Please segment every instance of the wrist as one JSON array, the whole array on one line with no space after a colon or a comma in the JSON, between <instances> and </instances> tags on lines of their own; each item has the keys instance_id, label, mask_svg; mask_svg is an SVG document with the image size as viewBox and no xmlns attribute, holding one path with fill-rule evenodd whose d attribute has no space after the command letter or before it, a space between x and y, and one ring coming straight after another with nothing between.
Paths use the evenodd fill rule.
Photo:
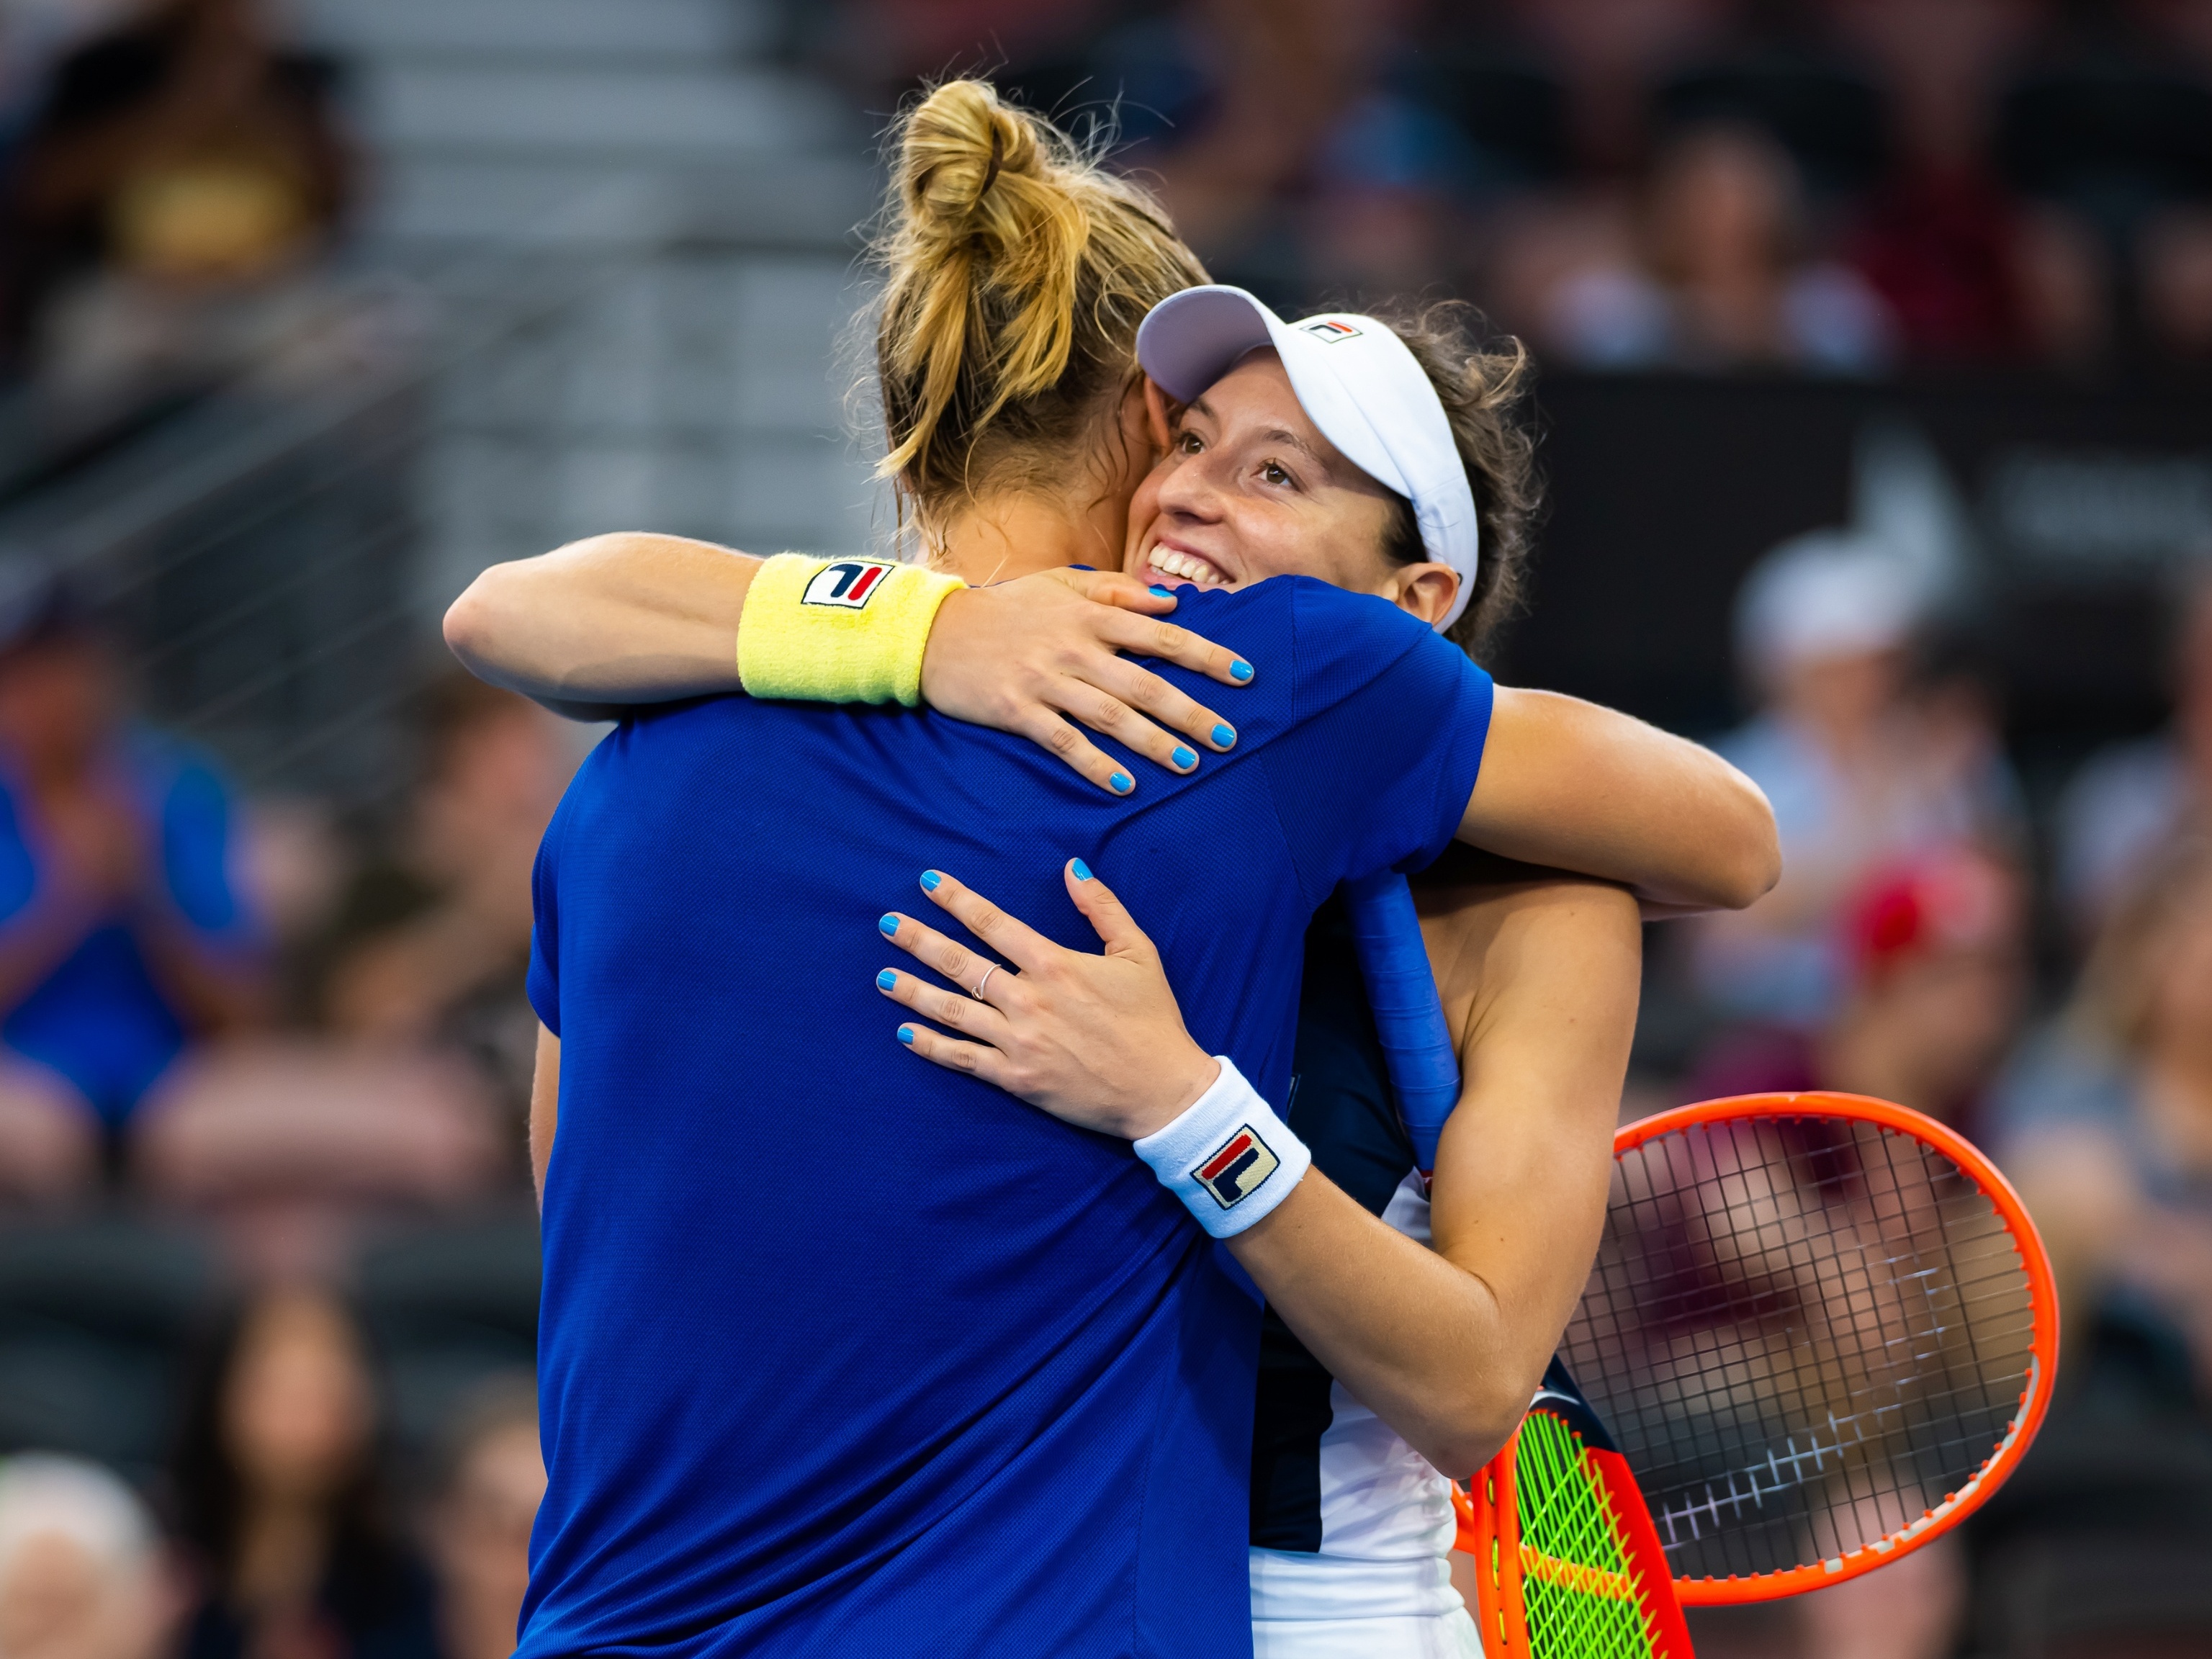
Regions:
<instances>
[{"instance_id":1,"label":"wrist","mask_svg":"<svg viewBox=\"0 0 2212 1659\"><path fill-rule=\"evenodd\" d=\"M1222 1063L1191 1042L1183 1063L1164 1079L1164 1085L1150 1103L1131 1115L1122 1131L1133 1141L1154 1134L1180 1117L1211 1090L1222 1075Z\"/></svg>"},{"instance_id":2,"label":"wrist","mask_svg":"<svg viewBox=\"0 0 2212 1659\"><path fill-rule=\"evenodd\" d=\"M1288 1197L1310 1166L1310 1152L1225 1057L1218 1057L1217 1079L1190 1107L1156 1133L1133 1142L1133 1150L1183 1204L1204 1231L1215 1238L1231 1238L1255 1224Z\"/></svg>"},{"instance_id":3,"label":"wrist","mask_svg":"<svg viewBox=\"0 0 2212 1659\"><path fill-rule=\"evenodd\" d=\"M781 554L762 563L748 587L736 641L739 680L750 696L813 701L919 705L925 648L940 604L965 586L955 578L916 566L870 559L827 560Z\"/></svg>"}]
</instances>

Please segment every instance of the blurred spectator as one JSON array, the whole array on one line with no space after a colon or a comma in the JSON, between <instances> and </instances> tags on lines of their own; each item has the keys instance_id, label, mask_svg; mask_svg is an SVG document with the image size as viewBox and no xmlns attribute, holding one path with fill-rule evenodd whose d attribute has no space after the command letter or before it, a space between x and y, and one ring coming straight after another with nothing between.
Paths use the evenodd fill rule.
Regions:
<instances>
[{"instance_id":1,"label":"blurred spectator","mask_svg":"<svg viewBox=\"0 0 2212 1659\"><path fill-rule=\"evenodd\" d=\"M1747 9L1741 0L1588 0L1563 4L1554 0L1510 0L1505 11L1519 31L1556 65L1569 86L1577 149L1583 168L1600 176L1627 169L1644 148L1643 127L1650 90L1671 70L1717 48Z\"/></svg>"},{"instance_id":2,"label":"blurred spectator","mask_svg":"<svg viewBox=\"0 0 2212 1659\"><path fill-rule=\"evenodd\" d=\"M471 1066L450 1056L295 1036L233 1043L181 1062L148 1101L133 1128L131 1174L139 1190L156 1206L212 1224L235 1267L256 1280L337 1273L366 1227L486 1198L505 1182L517 1187L521 1133Z\"/></svg>"},{"instance_id":3,"label":"blurred spectator","mask_svg":"<svg viewBox=\"0 0 2212 1659\"><path fill-rule=\"evenodd\" d=\"M312 1289L273 1291L240 1306L216 1333L186 1405L173 1480L180 1534L199 1577L199 1599L181 1650L185 1659L429 1659L437 1650L429 1579L392 1530L379 1484L378 1408L358 1327L337 1299Z\"/></svg>"},{"instance_id":4,"label":"blurred spectator","mask_svg":"<svg viewBox=\"0 0 2212 1659\"><path fill-rule=\"evenodd\" d=\"M199 757L126 721L119 666L78 592L59 576L21 564L0 572L8 591L0 594L0 1041L75 1093L82 1133L117 1134L146 1092L195 1038L235 1030L256 1019L263 1005L257 930L231 887L232 812L225 787Z\"/></svg>"},{"instance_id":5,"label":"blurred spectator","mask_svg":"<svg viewBox=\"0 0 2212 1659\"><path fill-rule=\"evenodd\" d=\"M180 1611L178 1591L149 1513L127 1485L99 1466L70 1458L31 1453L0 1463L0 1654L9 1659L157 1659L167 1650Z\"/></svg>"},{"instance_id":6,"label":"blurred spectator","mask_svg":"<svg viewBox=\"0 0 2212 1659\"><path fill-rule=\"evenodd\" d=\"M2081 226L2021 202L1993 175L1989 161L1996 96L2002 79L2033 45L2049 10L2041 0L1826 0L1838 35L1874 64L1891 93L1893 161L1890 176L1867 203L1846 242L1847 256L1887 305L1909 356L1929 360L2002 360L2033 355L2082 356L2099 345L2106 298L2094 243Z\"/></svg>"},{"instance_id":7,"label":"blurred spectator","mask_svg":"<svg viewBox=\"0 0 2212 1659\"><path fill-rule=\"evenodd\" d=\"M2071 1336L2087 1336L2100 1309L2175 1336L2192 1357L2198 1401L2212 1399L2212 843L2197 837L2174 843L2133 883L2103 927L2068 1017L2022 1052L2001 1091L2004 1162L2051 1248Z\"/></svg>"},{"instance_id":8,"label":"blurred spectator","mask_svg":"<svg viewBox=\"0 0 2212 1659\"><path fill-rule=\"evenodd\" d=\"M2193 205L2171 209L2153 220L2144 233L2140 251L2145 325L2158 360L2201 367L2212 362L2212 208Z\"/></svg>"},{"instance_id":9,"label":"blurred spectator","mask_svg":"<svg viewBox=\"0 0 2212 1659\"><path fill-rule=\"evenodd\" d=\"M487 1384L463 1409L451 1431L427 1531L439 1596L438 1626L444 1659L505 1659L514 1650L521 1607L529 1580L529 1548L534 1517L548 1482L540 1449L535 1382L526 1376Z\"/></svg>"},{"instance_id":10,"label":"blurred spectator","mask_svg":"<svg viewBox=\"0 0 2212 1659\"><path fill-rule=\"evenodd\" d=\"M1910 1106L1978 1135L1980 1095L2012 1043L2027 982L2025 894L2011 868L1972 847L1951 847L1876 871L1841 907L1841 927L1847 979L1837 1012L1818 1031L1740 1031L1723 1040L1697 1070L1683 1092L1691 1100L1755 1092L1832 1090L1874 1096Z\"/></svg>"},{"instance_id":11,"label":"blurred spectator","mask_svg":"<svg viewBox=\"0 0 2212 1659\"><path fill-rule=\"evenodd\" d=\"M1830 371L1867 372L1881 367L1890 353L1890 325L1883 306L1849 270L1806 258L1804 205L1794 164L1786 151L1755 128L1700 125L1676 132L1659 151L1626 258L1598 259L1559 276L1542 302L1541 335L1571 362L1604 368L1787 364Z\"/></svg>"},{"instance_id":12,"label":"blurred spectator","mask_svg":"<svg viewBox=\"0 0 2212 1659\"><path fill-rule=\"evenodd\" d=\"M454 670L425 694L422 769L395 857L362 871L342 903L327 951L322 1013L334 1032L383 1044L441 1049L470 1057L519 1113L526 1109L537 1027L525 990L532 916L530 878L538 843L578 761L574 730L534 704Z\"/></svg>"},{"instance_id":13,"label":"blurred spectator","mask_svg":"<svg viewBox=\"0 0 2212 1659\"><path fill-rule=\"evenodd\" d=\"M63 381L99 383L222 370L254 356L300 322L294 279L331 239L348 199L349 165L332 108L331 71L324 61L278 47L254 0L147 0L134 16L72 52L55 70L51 91L21 143L9 183L8 329L15 348L34 347Z\"/></svg>"},{"instance_id":14,"label":"blurred spectator","mask_svg":"<svg viewBox=\"0 0 2212 1659\"><path fill-rule=\"evenodd\" d=\"M2212 577L2199 576L2181 605L2172 659L2176 708L2169 728L2160 735L2109 746L2084 763L2059 804L2057 824L2057 874L2061 902L2084 939L2093 935L2118 895L2136 881L2164 846L2187 830L2205 829L2207 806L2212 804Z\"/></svg>"},{"instance_id":15,"label":"blurred spectator","mask_svg":"<svg viewBox=\"0 0 2212 1659\"><path fill-rule=\"evenodd\" d=\"M1836 1007L1844 976L1838 944L1839 907L1876 867L1936 847L1982 842L2002 846L2011 839L2019 797L1992 731L1972 729L1972 704L1948 697L1936 721L1911 683L1911 651L1927 619L1928 582L1914 564L1866 533L1824 530L1783 544L1753 568L1739 593L1736 617L1737 657L1765 705L1756 718L1719 746L1765 791L1776 811L1785 866L1777 890L1747 912L1702 923L1696 942L1698 977L1718 1012L1805 1030L1821 1025Z\"/></svg>"}]
</instances>

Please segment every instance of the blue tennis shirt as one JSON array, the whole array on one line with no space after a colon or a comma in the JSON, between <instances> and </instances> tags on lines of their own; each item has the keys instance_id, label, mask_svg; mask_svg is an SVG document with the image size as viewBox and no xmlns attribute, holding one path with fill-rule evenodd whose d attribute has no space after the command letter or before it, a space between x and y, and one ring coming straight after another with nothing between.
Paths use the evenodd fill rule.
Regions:
<instances>
[{"instance_id":1,"label":"blue tennis shirt","mask_svg":"<svg viewBox=\"0 0 2212 1659\"><path fill-rule=\"evenodd\" d=\"M1260 1310L1125 1141L1079 1130L903 1049L874 975L902 957L876 931L888 908L941 920L915 884L926 867L946 869L1068 946L1098 948L1061 886L1061 861L1079 854L1113 885L1159 946L1193 1036L1280 1102L1289 1080L1306 925L1342 878L1431 860L1454 835L1476 777L1490 717L1491 683L1450 644L1383 601L1285 577L1234 594L1184 590L1180 618L1261 666L1232 701L1240 742L1184 779L1148 768L1135 797L1108 798L1027 742L919 711L720 700L643 713L611 733L581 769L547 832L536 871L532 1001L562 1043L558 1133L546 1182L540 1376L549 1489L536 1525L520 1655L1088 1656L1231 1659L1250 1651L1245 1514Z\"/></svg>"}]
</instances>

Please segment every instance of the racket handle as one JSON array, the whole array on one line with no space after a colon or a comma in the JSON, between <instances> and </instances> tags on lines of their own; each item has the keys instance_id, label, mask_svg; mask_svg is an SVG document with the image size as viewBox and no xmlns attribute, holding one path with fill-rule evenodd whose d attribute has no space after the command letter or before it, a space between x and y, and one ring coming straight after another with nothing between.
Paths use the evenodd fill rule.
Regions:
<instances>
[{"instance_id":1,"label":"racket handle","mask_svg":"<svg viewBox=\"0 0 2212 1659\"><path fill-rule=\"evenodd\" d=\"M1418 1166L1425 1173L1433 1170L1440 1133L1458 1098L1461 1080L1458 1062L1423 940L1410 888L1403 875L1388 872L1344 885L1355 948L1401 1115L1413 1141Z\"/></svg>"}]
</instances>

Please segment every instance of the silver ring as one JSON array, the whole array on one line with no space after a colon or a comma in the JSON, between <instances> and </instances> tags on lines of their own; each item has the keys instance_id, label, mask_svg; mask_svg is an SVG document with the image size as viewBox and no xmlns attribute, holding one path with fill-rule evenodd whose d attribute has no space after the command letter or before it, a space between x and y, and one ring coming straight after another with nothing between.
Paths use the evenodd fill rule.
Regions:
<instances>
[{"instance_id":1,"label":"silver ring","mask_svg":"<svg viewBox=\"0 0 2212 1659\"><path fill-rule=\"evenodd\" d=\"M986 969L971 994L976 1000L983 1000L985 990L990 977L998 970L999 965L994 963Z\"/></svg>"}]
</instances>

